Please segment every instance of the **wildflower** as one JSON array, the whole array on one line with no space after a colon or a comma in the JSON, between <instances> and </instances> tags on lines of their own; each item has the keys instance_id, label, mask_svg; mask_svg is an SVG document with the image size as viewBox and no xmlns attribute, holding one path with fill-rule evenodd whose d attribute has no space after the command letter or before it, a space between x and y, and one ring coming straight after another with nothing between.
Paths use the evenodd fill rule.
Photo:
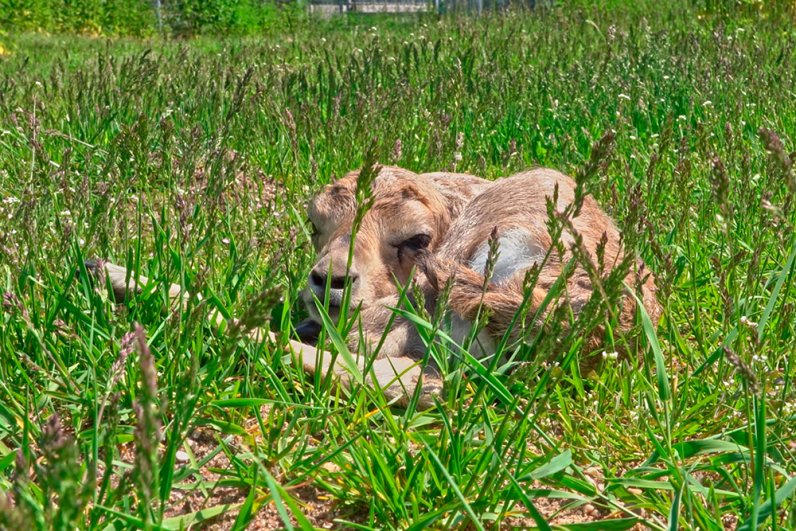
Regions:
<instances>
[{"instance_id":1,"label":"wildflower","mask_svg":"<svg viewBox=\"0 0 796 531\"><path fill-rule=\"evenodd\" d=\"M609 352L605 351L602 351L602 358L604 359L617 360L619 355L617 351Z\"/></svg>"},{"instance_id":2,"label":"wildflower","mask_svg":"<svg viewBox=\"0 0 796 531\"><path fill-rule=\"evenodd\" d=\"M751 320L746 316L744 315L745 316L741 316L740 321L741 324L751 329L756 330L758 323Z\"/></svg>"}]
</instances>

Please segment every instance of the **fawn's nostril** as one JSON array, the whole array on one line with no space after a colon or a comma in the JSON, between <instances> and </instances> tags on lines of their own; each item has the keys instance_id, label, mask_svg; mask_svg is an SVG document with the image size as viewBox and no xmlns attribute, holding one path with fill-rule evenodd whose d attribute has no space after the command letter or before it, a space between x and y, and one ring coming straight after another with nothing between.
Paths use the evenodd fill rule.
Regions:
<instances>
[{"instance_id":1,"label":"fawn's nostril","mask_svg":"<svg viewBox=\"0 0 796 531\"><path fill-rule=\"evenodd\" d=\"M350 283L353 286L359 276L355 274L350 274L346 276L338 276L330 278L330 288L336 290L342 290L346 288L346 283Z\"/></svg>"},{"instance_id":2,"label":"fawn's nostril","mask_svg":"<svg viewBox=\"0 0 796 531\"><path fill-rule=\"evenodd\" d=\"M346 283L349 282L352 284L357 281L358 275L354 274L350 274L347 276L335 276L329 279L329 288L335 290L341 290L345 289ZM325 288L327 280L325 275L321 275L320 273L313 271L310 275L310 282L315 286Z\"/></svg>"},{"instance_id":3,"label":"fawn's nostril","mask_svg":"<svg viewBox=\"0 0 796 531\"><path fill-rule=\"evenodd\" d=\"M321 287L325 286L325 277L314 271L312 271L310 275L310 280L313 285Z\"/></svg>"}]
</instances>

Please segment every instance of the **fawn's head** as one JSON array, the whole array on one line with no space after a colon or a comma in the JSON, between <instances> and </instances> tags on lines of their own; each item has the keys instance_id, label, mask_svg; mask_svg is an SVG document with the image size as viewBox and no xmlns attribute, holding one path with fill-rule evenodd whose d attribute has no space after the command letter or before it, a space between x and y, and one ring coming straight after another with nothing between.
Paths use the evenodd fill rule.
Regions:
<instances>
[{"instance_id":1,"label":"fawn's head","mask_svg":"<svg viewBox=\"0 0 796 531\"><path fill-rule=\"evenodd\" d=\"M354 235L355 216L357 212L356 189L360 171L354 171L327 186L311 200L308 215L313 227L312 243L317 253L317 261L310 274L304 298L313 320L317 320L313 295L323 302L328 288L329 314L336 319L343 303L345 289L350 286L349 305L366 307L383 298L396 295L400 287L411 279L416 252L427 250L433 252L441 244L453 219L484 181L476 177L450 174L418 174L396 167L381 167L371 184L371 205L361 218L358 229Z\"/></svg>"}]
</instances>

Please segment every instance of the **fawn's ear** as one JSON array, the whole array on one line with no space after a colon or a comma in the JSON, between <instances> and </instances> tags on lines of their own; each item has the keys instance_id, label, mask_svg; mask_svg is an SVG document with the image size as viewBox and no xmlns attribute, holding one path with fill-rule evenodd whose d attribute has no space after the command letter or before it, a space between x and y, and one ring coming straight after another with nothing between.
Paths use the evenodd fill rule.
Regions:
<instances>
[{"instance_id":1,"label":"fawn's ear","mask_svg":"<svg viewBox=\"0 0 796 531\"><path fill-rule=\"evenodd\" d=\"M417 266L418 270L424 274L433 290L438 291L440 290L440 285L438 273L439 267L433 253L427 249L419 249L412 252L411 255L406 256Z\"/></svg>"},{"instance_id":2,"label":"fawn's ear","mask_svg":"<svg viewBox=\"0 0 796 531\"><path fill-rule=\"evenodd\" d=\"M421 174L421 177L428 179L436 190L440 193L445 202L448 213L451 220L456 219L465 207L475 196L479 194L487 188L490 182L479 177L465 174L459 174L443 172L435 172L431 173Z\"/></svg>"}]
</instances>

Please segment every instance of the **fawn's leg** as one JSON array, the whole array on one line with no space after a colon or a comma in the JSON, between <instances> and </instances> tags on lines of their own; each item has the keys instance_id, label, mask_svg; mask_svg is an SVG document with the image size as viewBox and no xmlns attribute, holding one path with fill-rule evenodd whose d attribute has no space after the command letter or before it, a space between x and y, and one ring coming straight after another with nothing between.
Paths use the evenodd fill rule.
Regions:
<instances>
[{"instance_id":1,"label":"fawn's leg","mask_svg":"<svg viewBox=\"0 0 796 531\"><path fill-rule=\"evenodd\" d=\"M423 369L420 362L416 358L405 355L397 355L374 360L369 366L370 370L364 376L366 384L381 390L388 402L401 406L407 405L416 391L418 383L423 383L418 400L418 408L428 408L433 406L435 397L441 395L442 381L432 368ZM345 386L351 388L357 381L342 362L340 356L334 357L332 353L312 345L289 339L283 344L286 348L308 374L313 375L318 371L323 379L331 374ZM118 302L123 302L130 291L140 291L149 281L147 277L129 275L126 268L109 263L95 262L87 262L86 267L94 276L100 278L104 275L109 281L114 299ZM267 337L276 344L281 344L273 332L257 328L249 333L254 340L263 340ZM186 294L179 285L171 284L167 293L173 299L185 299ZM365 372L365 357L355 356L356 364L360 374ZM215 324L223 323L223 317L216 314Z\"/></svg>"},{"instance_id":2,"label":"fawn's leg","mask_svg":"<svg viewBox=\"0 0 796 531\"><path fill-rule=\"evenodd\" d=\"M378 358L368 365L364 356L353 354L358 372L364 375L364 384L377 389L383 393L388 403L400 406L406 406L417 391L417 385L422 385L418 397L418 407L423 410L434 406L434 398L441 394L442 382L436 371L429 367L424 369L418 359L406 355ZM340 355L335 356L330 352L320 348L293 340L288 340L284 346L310 376L320 372L320 377L324 378L331 374L343 385L350 389L356 384L356 378L349 372ZM279 340L273 333L269 332L271 339L279 345ZM366 365L370 366L366 374Z\"/></svg>"}]
</instances>

